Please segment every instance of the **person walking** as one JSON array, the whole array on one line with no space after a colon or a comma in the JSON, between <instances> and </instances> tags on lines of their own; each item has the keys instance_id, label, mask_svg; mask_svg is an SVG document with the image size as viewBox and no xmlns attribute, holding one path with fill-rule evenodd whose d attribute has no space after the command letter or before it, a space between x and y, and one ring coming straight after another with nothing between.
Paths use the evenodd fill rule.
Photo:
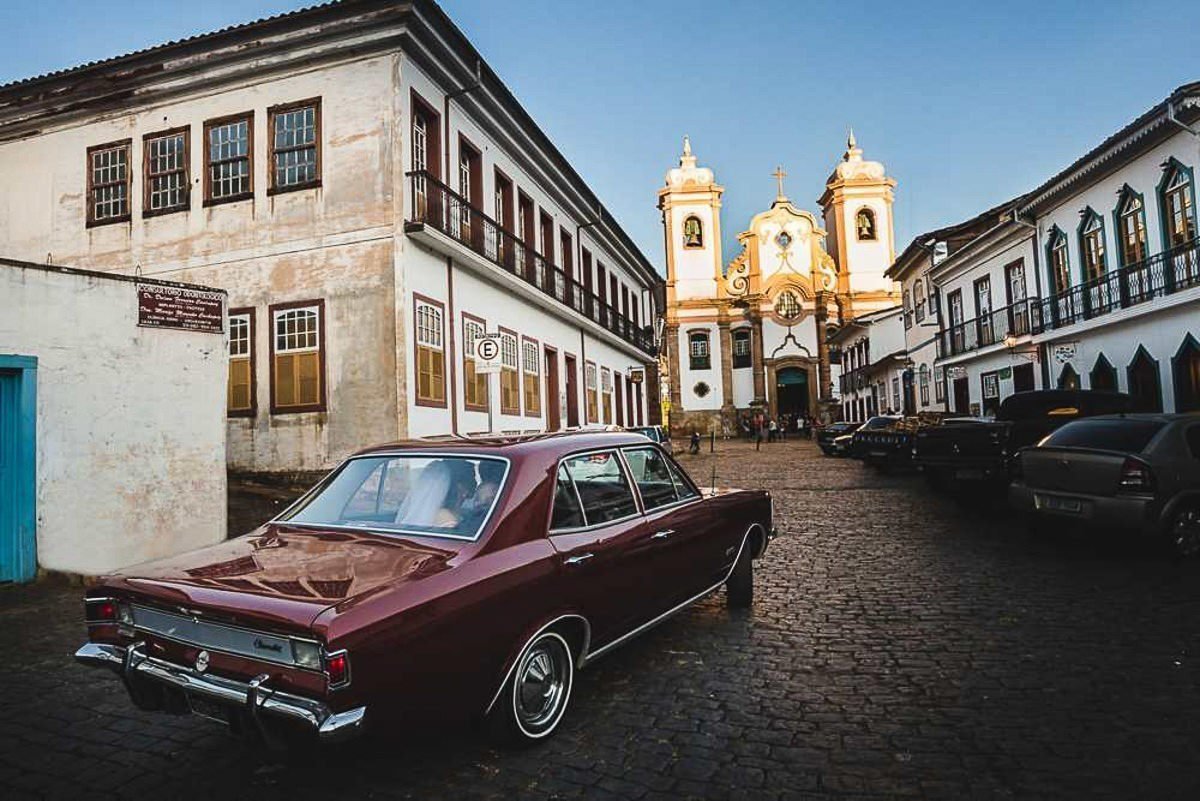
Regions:
<instances>
[{"instance_id":1,"label":"person walking","mask_svg":"<svg viewBox=\"0 0 1200 801\"><path fill-rule=\"evenodd\" d=\"M690 435L689 454L696 455L700 454L700 435L694 428Z\"/></svg>"},{"instance_id":2,"label":"person walking","mask_svg":"<svg viewBox=\"0 0 1200 801\"><path fill-rule=\"evenodd\" d=\"M774 442L777 435L777 423L775 419L771 418L768 423L768 442Z\"/></svg>"}]
</instances>

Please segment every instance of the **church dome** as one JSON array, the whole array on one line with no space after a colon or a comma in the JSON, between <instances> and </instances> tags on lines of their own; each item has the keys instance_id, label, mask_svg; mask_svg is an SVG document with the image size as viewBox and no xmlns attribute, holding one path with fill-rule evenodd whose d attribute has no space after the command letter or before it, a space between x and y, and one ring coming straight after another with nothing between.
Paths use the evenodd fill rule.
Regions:
<instances>
[{"instance_id":1,"label":"church dome","mask_svg":"<svg viewBox=\"0 0 1200 801\"><path fill-rule=\"evenodd\" d=\"M886 174L884 165L880 162L864 160L862 156L862 150L858 148L852 129L847 138L847 149L843 156L843 161L837 165L828 182L830 184L841 181L864 180L880 181L885 179Z\"/></svg>"}]
</instances>

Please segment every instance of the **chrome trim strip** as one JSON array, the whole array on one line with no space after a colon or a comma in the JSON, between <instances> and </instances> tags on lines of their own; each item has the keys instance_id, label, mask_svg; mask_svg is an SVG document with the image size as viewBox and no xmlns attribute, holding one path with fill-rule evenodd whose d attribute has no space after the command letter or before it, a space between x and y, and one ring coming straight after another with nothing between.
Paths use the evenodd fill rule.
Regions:
<instances>
[{"instance_id":1,"label":"chrome trim strip","mask_svg":"<svg viewBox=\"0 0 1200 801\"><path fill-rule=\"evenodd\" d=\"M291 646L293 640L308 642L322 648L321 642L309 638L284 635L206 620L196 620L194 616L180 615L142 604L129 604L134 618L134 629L174 642L234 656L311 672L322 672L321 670L305 667L295 662ZM221 629L260 639L267 638L286 648L280 657L247 650L237 650L232 644L181 636L175 633L174 629L168 630L150 625L148 621L138 622L138 609L163 618L168 618L211 629Z\"/></svg>"},{"instance_id":2,"label":"chrome trim strip","mask_svg":"<svg viewBox=\"0 0 1200 801\"><path fill-rule=\"evenodd\" d=\"M566 619L577 619L582 621L585 629L584 642L577 661L576 669L582 669L590 643L591 630L589 621L581 615L573 613L569 613L558 616L546 623L527 639L513 657L511 663L493 697L485 710L485 715L490 714L492 710L512 675L522 654L530 643L551 627Z\"/></svg>"},{"instance_id":3,"label":"chrome trim strip","mask_svg":"<svg viewBox=\"0 0 1200 801\"><path fill-rule=\"evenodd\" d=\"M582 663L581 668L623 643L672 616L686 607L699 600L721 587L728 579L735 568L748 540L749 534L756 528L763 529L760 523L753 523L747 530L743 537L741 544L725 577L709 588L647 622L640 625L634 629L593 652L586 655Z\"/></svg>"},{"instance_id":4,"label":"chrome trim strip","mask_svg":"<svg viewBox=\"0 0 1200 801\"><path fill-rule=\"evenodd\" d=\"M201 674L192 669L147 656L134 646L129 648L88 642L76 651L74 659L84 665L104 668L130 679L145 679L174 687L188 693L197 694L226 705L245 708L253 702L252 714L265 713L302 723L326 742L341 741L361 732L367 708L360 707L337 713L332 712L326 704L320 701L270 689L260 677L249 683L207 674Z\"/></svg>"},{"instance_id":5,"label":"chrome trim strip","mask_svg":"<svg viewBox=\"0 0 1200 801\"><path fill-rule=\"evenodd\" d=\"M478 541L497 508L501 496L508 485L508 478L513 469L509 457L465 452L428 452L420 449L375 452L352 456L346 459L309 490L264 525L284 525L300 527L364 532L389 536L412 536L472 542ZM381 457L432 458L457 458L498 461L505 463L505 471L491 505L474 536L467 536L403 530L289 521L284 517L297 507L307 502L309 498L329 484L351 461Z\"/></svg>"}]
</instances>

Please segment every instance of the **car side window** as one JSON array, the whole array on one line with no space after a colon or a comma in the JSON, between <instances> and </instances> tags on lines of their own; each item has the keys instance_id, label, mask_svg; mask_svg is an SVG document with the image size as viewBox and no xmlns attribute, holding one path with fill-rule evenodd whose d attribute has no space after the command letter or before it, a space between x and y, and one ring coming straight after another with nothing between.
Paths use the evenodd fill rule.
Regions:
<instances>
[{"instance_id":1,"label":"car side window","mask_svg":"<svg viewBox=\"0 0 1200 801\"><path fill-rule=\"evenodd\" d=\"M587 525L596 525L626 517L637 512L637 507L632 490L621 467L616 451L607 451L568 458L564 463L582 502Z\"/></svg>"},{"instance_id":2,"label":"car side window","mask_svg":"<svg viewBox=\"0 0 1200 801\"><path fill-rule=\"evenodd\" d=\"M624 452L626 460L642 498L644 507L647 511L676 502L678 498L675 485L664 458L656 447L626 449Z\"/></svg>"},{"instance_id":3,"label":"car side window","mask_svg":"<svg viewBox=\"0 0 1200 801\"><path fill-rule=\"evenodd\" d=\"M664 460L665 463L675 485L677 494L680 500L685 500L698 497L700 493L698 491L682 472L682 471L672 460Z\"/></svg>"},{"instance_id":4,"label":"car side window","mask_svg":"<svg viewBox=\"0 0 1200 801\"><path fill-rule=\"evenodd\" d=\"M1200 425L1192 425L1187 430L1185 436L1191 456L1196 459L1200 459Z\"/></svg>"},{"instance_id":5,"label":"car side window","mask_svg":"<svg viewBox=\"0 0 1200 801\"><path fill-rule=\"evenodd\" d=\"M586 525L579 499L565 465L560 465L556 478L555 490L550 530L578 528Z\"/></svg>"}]
</instances>

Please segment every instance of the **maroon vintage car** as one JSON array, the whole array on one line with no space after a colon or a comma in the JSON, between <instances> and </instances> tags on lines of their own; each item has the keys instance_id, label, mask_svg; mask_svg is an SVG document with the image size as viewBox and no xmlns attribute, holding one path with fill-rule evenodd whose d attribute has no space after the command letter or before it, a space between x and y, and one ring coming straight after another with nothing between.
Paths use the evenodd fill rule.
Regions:
<instances>
[{"instance_id":1,"label":"maroon vintage car","mask_svg":"<svg viewBox=\"0 0 1200 801\"><path fill-rule=\"evenodd\" d=\"M498 731L517 741L534 741L553 732L568 706L575 670L725 584L730 606L749 606L753 589L751 561L763 553L773 532L771 499L766 491L701 491L657 445L634 433L587 433L486 440L402 443L366 450L350 458L276 519L244 537L106 577L87 592L85 605L90 641L75 654L81 663L110 669L121 676L134 704L144 709L200 714L262 736L272 746L315 733L322 741L338 741L376 724L488 717Z\"/></svg>"}]
</instances>

